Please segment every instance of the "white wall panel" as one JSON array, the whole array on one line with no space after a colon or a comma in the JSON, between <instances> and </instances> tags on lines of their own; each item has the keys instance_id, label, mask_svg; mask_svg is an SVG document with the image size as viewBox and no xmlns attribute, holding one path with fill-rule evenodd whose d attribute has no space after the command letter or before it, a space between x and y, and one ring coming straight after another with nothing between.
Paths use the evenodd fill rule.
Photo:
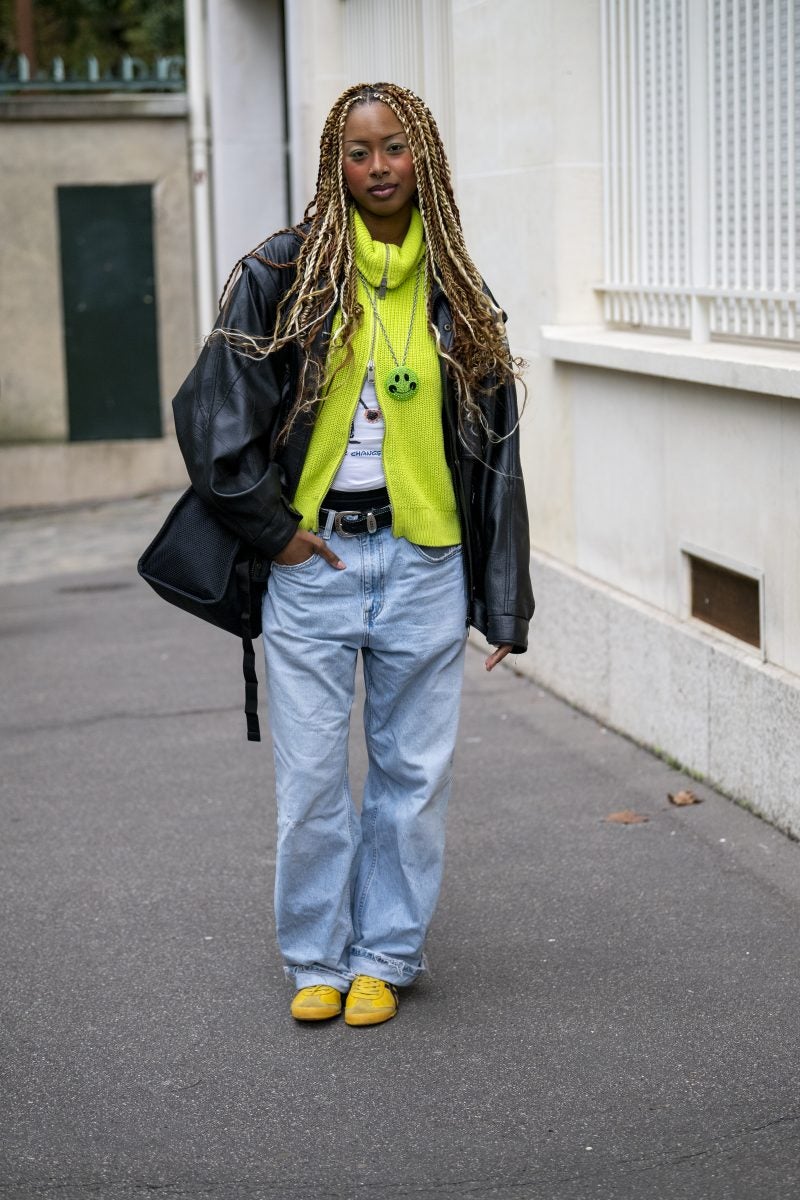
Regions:
<instances>
[{"instance_id":1,"label":"white wall panel","mask_svg":"<svg viewBox=\"0 0 800 1200\"><path fill-rule=\"evenodd\" d=\"M346 0L343 7L344 63L350 82L393 82L409 88L422 97L434 115L447 147L452 144L453 114L451 9L450 0Z\"/></svg>"},{"instance_id":2,"label":"white wall panel","mask_svg":"<svg viewBox=\"0 0 800 1200\"><path fill-rule=\"evenodd\" d=\"M209 36L208 40L211 124L213 141L212 173L213 183L216 285L217 294L236 260L272 232L287 224L287 167L285 135L283 43L280 0L230 0L226 4L212 3L208 6Z\"/></svg>"}]
</instances>

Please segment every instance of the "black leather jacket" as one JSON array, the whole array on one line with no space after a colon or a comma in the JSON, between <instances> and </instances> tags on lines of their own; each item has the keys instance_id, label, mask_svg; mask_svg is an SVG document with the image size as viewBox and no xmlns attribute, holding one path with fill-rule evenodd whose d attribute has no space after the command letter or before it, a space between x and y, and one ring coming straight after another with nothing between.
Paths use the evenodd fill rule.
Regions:
<instances>
[{"instance_id":1,"label":"black leather jacket","mask_svg":"<svg viewBox=\"0 0 800 1200\"><path fill-rule=\"evenodd\" d=\"M231 349L222 337L212 337L173 401L177 436L194 489L232 529L268 559L274 558L294 535L300 518L288 499L296 490L313 426L314 415L296 423L289 438L276 447L275 442L295 395L300 366L300 351L293 345L263 360L251 360ZM498 444L477 439L468 447L458 438L453 390L442 363L443 417L446 452L453 479L462 527L469 602L469 621L494 644L512 644L516 653L526 650L528 625L534 606L529 574L528 520L516 432ZM300 239L290 231L272 237L258 253L286 267L269 267L252 257L245 259L242 275L218 324L262 337L272 332L277 302L292 279ZM500 435L514 427L517 419L516 391L511 378L493 390L485 403L489 426ZM446 349L452 340L451 315L446 295L436 286L432 298L432 315ZM324 357L324 332L314 352Z\"/></svg>"}]
</instances>

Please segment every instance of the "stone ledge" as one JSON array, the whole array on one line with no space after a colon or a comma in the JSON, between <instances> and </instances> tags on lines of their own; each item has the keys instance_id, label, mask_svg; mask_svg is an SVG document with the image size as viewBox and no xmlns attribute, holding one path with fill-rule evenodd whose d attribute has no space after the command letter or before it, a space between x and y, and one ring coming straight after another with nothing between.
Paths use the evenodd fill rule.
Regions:
<instances>
[{"instance_id":1,"label":"stone ledge","mask_svg":"<svg viewBox=\"0 0 800 1200\"><path fill-rule=\"evenodd\" d=\"M139 119L185 119L189 110L186 93L118 93L78 95L74 94L57 95L51 94L16 96L0 99L0 121L65 121Z\"/></svg>"},{"instance_id":2,"label":"stone ledge","mask_svg":"<svg viewBox=\"0 0 800 1200\"><path fill-rule=\"evenodd\" d=\"M175 437L171 436L157 439L134 440L7 444L0 446L0 512L62 506L124 498L187 486L186 471Z\"/></svg>"},{"instance_id":3,"label":"stone ledge","mask_svg":"<svg viewBox=\"0 0 800 1200\"><path fill-rule=\"evenodd\" d=\"M542 353L557 361L654 376L800 400L800 351L769 346L723 342L694 343L681 338L607 329L600 326L567 326L550 325L541 327Z\"/></svg>"}]
</instances>

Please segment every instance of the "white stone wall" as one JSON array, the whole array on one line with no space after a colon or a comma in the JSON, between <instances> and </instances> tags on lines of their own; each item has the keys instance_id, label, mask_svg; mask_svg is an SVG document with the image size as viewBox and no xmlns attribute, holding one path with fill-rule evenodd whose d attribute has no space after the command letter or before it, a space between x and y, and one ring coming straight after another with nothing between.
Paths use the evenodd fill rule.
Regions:
<instances>
[{"instance_id":1,"label":"white stone wall","mask_svg":"<svg viewBox=\"0 0 800 1200\"><path fill-rule=\"evenodd\" d=\"M299 221L315 191L320 135L325 118L335 100L352 80L348 78L345 65L343 35L344 15L341 0L285 0L285 6L290 155L291 197L292 203L291 222Z\"/></svg>"},{"instance_id":2,"label":"white stone wall","mask_svg":"<svg viewBox=\"0 0 800 1200\"><path fill-rule=\"evenodd\" d=\"M510 343L528 362L529 401L521 429L527 488L534 520L535 544L570 560L574 553L574 511L572 466L572 410L550 359L541 353L540 326L554 321L591 322L599 319L600 307L592 288L602 275L602 219L599 28L599 5L592 0L453 0L453 40L456 128L456 193L472 255L507 313Z\"/></svg>"},{"instance_id":3,"label":"white stone wall","mask_svg":"<svg viewBox=\"0 0 800 1200\"><path fill-rule=\"evenodd\" d=\"M218 295L235 261L274 231L288 224L288 172L284 124L284 72L282 22L279 0L237 0L233 3L208 5L209 94L212 143L211 169L212 173L216 284Z\"/></svg>"},{"instance_id":4,"label":"white stone wall","mask_svg":"<svg viewBox=\"0 0 800 1200\"><path fill-rule=\"evenodd\" d=\"M795 732L800 706L800 538L800 359L785 350L712 348L702 357L696 349L640 335L648 357L669 360L668 378L636 373L636 334L617 335L615 344L582 355L607 367L582 365L578 348L559 363L557 330L543 336L543 327L582 327L585 341L601 322L594 286L602 277L601 95L599 5L592 0L453 0L457 194L473 256L508 313L511 344L529 359L530 402L522 424L523 460L532 521L534 589L538 600L529 652L516 665L600 719L687 766L795 833L800 833L800 751ZM687 543L764 573L765 655L688 617Z\"/></svg>"},{"instance_id":5,"label":"white stone wall","mask_svg":"<svg viewBox=\"0 0 800 1200\"><path fill-rule=\"evenodd\" d=\"M764 573L766 654L769 661L800 675L800 628L791 615L800 612L800 566L796 523L800 493L800 406L796 400L616 372L570 366L560 368L573 411L574 431L573 456L576 523L574 564L583 571L678 618L686 611L688 597L680 545L688 543Z\"/></svg>"},{"instance_id":6,"label":"white stone wall","mask_svg":"<svg viewBox=\"0 0 800 1200\"><path fill-rule=\"evenodd\" d=\"M797 676L773 665L760 663L749 650L696 621L684 621L536 551L531 561L538 602L529 653L516 659L516 666L601 721L688 768L793 835L800 836L800 758L796 733L800 719L800 689ZM655 796L652 804L664 803L665 796Z\"/></svg>"},{"instance_id":7,"label":"white stone wall","mask_svg":"<svg viewBox=\"0 0 800 1200\"><path fill-rule=\"evenodd\" d=\"M451 33L453 16L451 0L403 0L399 3L369 0L299 0L285 0L291 168L292 220L299 220L315 189L319 144L323 123L334 101L349 86L361 82L391 81L413 89L428 103L446 137L449 152L454 156Z\"/></svg>"}]
</instances>

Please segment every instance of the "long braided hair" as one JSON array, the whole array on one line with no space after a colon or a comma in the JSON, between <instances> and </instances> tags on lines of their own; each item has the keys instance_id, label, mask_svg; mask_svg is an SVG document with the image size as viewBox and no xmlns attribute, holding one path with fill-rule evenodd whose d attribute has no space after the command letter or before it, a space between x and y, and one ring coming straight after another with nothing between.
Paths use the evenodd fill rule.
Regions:
<instances>
[{"instance_id":1,"label":"long braided hair","mask_svg":"<svg viewBox=\"0 0 800 1200\"><path fill-rule=\"evenodd\" d=\"M459 213L453 194L450 170L438 128L430 110L413 91L392 83L355 84L342 93L327 116L321 136L316 193L305 212L302 225L291 229L302 238L293 281L279 303L272 335L262 338L222 326L213 331L246 357L261 359L295 341L302 350L302 367L297 394L279 438L286 438L300 415L316 408L323 379L324 365L311 350L333 311L342 310L335 343L347 353L364 314L357 297L357 272L350 228L351 197L343 173L343 141L346 118L354 105L382 102L394 111L407 137L417 180L417 203L424 227L427 277L439 281L452 311L453 338L450 350L445 350L430 314L430 288L428 292L428 323L455 386L458 402L458 422L461 439L478 426L491 442L509 434L494 431L479 401L508 373L521 382L524 361L511 355L505 336L502 312L484 290L482 280L466 248ZM227 281L220 302L223 310L246 257L255 257L271 267L286 267L253 251L238 261Z\"/></svg>"}]
</instances>

